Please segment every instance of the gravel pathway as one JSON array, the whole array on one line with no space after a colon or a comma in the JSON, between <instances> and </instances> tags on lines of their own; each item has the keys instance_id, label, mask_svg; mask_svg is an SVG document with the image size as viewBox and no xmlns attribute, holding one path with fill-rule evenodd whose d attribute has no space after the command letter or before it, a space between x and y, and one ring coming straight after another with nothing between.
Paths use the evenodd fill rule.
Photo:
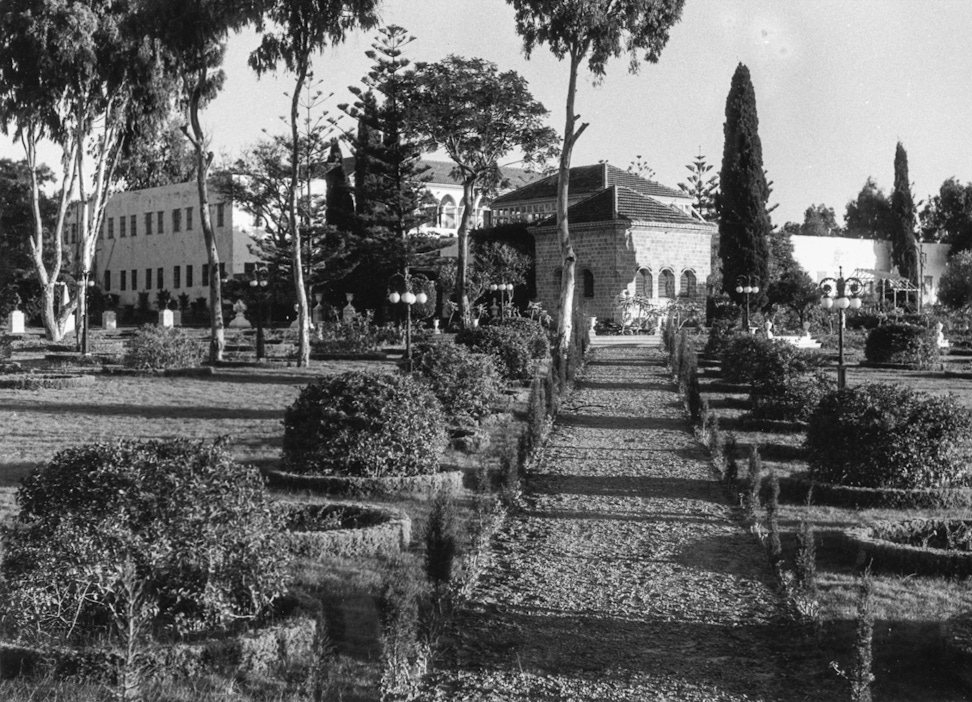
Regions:
<instances>
[{"instance_id":1,"label":"gravel pathway","mask_svg":"<svg viewBox=\"0 0 972 702\"><path fill-rule=\"evenodd\" d=\"M596 349L574 391L567 397L539 464L527 479L526 510L512 518L493 542L489 561L471 600L457 613L451 649L436 676L439 698L452 701L631 700L775 700L803 698L781 674L785 657L779 646L786 625L763 549L736 521L708 465L706 453L695 441L658 352L631 348Z\"/></svg>"}]
</instances>

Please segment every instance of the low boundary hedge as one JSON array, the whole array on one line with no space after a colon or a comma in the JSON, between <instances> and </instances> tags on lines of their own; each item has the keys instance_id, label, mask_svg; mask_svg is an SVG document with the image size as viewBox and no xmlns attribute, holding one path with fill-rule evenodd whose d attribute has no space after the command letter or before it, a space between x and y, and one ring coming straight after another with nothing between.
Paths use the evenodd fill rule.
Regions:
<instances>
[{"instance_id":1,"label":"low boundary hedge","mask_svg":"<svg viewBox=\"0 0 972 702\"><path fill-rule=\"evenodd\" d=\"M894 521L873 524L844 530L844 545L848 556L863 564L872 563L875 568L888 571L893 571L903 574L935 575L962 577L972 574L972 551L951 550L917 546L890 541L876 536L874 532L881 527L895 525Z\"/></svg>"},{"instance_id":2,"label":"low boundary hedge","mask_svg":"<svg viewBox=\"0 0 972 702\"><path fill-rule=\"evenodd\" d=\"M287 528L291 552L296 556L304 558L322 558L328 556L381 555L393 555L408 548L411 538L411 521L407 514L399 510L369 505L334 502L324 503L285 502L279 504L286 517L297 517L306 522L323 522L331 515L341 518L341 527L324 530Z\"/></svg>"},{"instance_id":3,"label":"low boundary hedge","mask_svg":"<svg viewBox=\"0 0 972 702\"><path fill-rule=\"evenodd\" d=\"M0 389L38 390L43 389L64 389L92 385L95 381L95 375L85 374L16 373L5 377L0 376Z\"/></svg>"},{"instance_id":4,"label":"low boundary hedge","mask_svg":"<svg viewBox=\"0 0 972 702\"><path fill-rule=\"evenodd\" d=\"M314 475L299 474L267 469L264 473L270 485L274 487L309 491L320 494L350 496L386 495L393 494L433 494L441 489L461 489L463 480L463 471L446 471L430 475L379 478Z\"/></svg>"},{"instance_id":5,"label":"low boundary hedge","mask_svg":"<svg viewBox=\"0 0 972 702\"><path fill-rule=\"evenodd\" d=\"M164 677L190 677L209 671L216 671L232 677L241 674L267 675L284 666L290 659L308 659L312 655L317 621L306 616L297 616L253 631L189 643L155 644L147 651L149 664ZM81 677L112 681L118 666L117 652L89 647L81 649L73 648L42 649L0 642L0 678L7 679L25 676Z\"/></svg>"},{"instance_id":6,"label":"low boundary hedge","mask_svg":"<svg viewBox=\"0 0 972 702\"><path fill-rule=\"evenodd\" d=\"M792 503L803 503L812 485L812 497L815 504L861 509L878 508L913 509L972 506L972 488L959 488L939 490L925 489L867 488L818 482L811 479L809 473L804 472L779 478L780 488L780 499Z\"/></svg>"}]
</instances>

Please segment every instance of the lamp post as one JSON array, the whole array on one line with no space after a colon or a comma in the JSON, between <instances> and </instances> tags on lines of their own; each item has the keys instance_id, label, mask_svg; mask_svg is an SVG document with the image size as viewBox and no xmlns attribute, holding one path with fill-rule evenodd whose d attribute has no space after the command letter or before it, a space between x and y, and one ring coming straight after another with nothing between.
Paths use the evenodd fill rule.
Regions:
<instances>
[{"instance_id":1,"label":"lamp post","mask_svg":"<svg viewBox=\"0 0 972 702\"><path fill-rule=\"evenodd\" d=\"M88 338L90 307L90 291L95 283L89 278L89 273L85 272L82 278L82 283L84 299L84 313L81 317L81 326L82 330L81 337L81 354L85 356L89 354Z\"/></svg>"},{"instance_id":2,"label":"lamp post","mask_svg":"<svg viewBox=\"0 0 972 702\"><path fill-rule=\"evenodd\" d=\"M838 310L839 321L838 328L838 342L839 346L837 375L838 389L844 389L846 385L846 369L844 363L844 352L843 333L845 322L845 312L848 308L858 310L862 303L860 296L863 290L863 283L856 277L843 278L842 267L839 267L838 279L826 278L820 281L819 286L821 293L821 307L828 310L835 306Z\"/></svg>"},{"instance_id":3,"label":"lamp post","mask_svg":"<svg viewBox=\"0 0 972 702\"><path fill-rule=\"evenodd\" d=\"M267 272L265 268L254 268L253 277L249 280L249 285L258 302L257 319L256 356L257 360L262 360L265 356L265 345L263 329L263 320L265 313L265 292L268 285Z\"/></svg>"},{"instance_id":4,"label":"lamp post","mask_svg":"<svg viewBox=\"0 0 972 702\"><path fill-rule=\"evenodd\" d=\"M494 283L489 286L490 290L494 292L499 291L500 295L500 317L505 319L505 297L506 291L510 291L510 295L512 295L513 285L512 283L502 283L496 284Z\"/></svg>"},{"instance_id":5,"label":"lamp post","mask_svg":"<svg viewBox=\"0 0 972 702\"><path fill-rule=\"evenodd\" d=\"M394 290L388 295L388 301L394 305L400 302L404 303L406 307L406 346L405 350L406 370L410 372L412 368L411 349L411 309L413 304L423 304L429 299L424 292L414 293L410 291L411 286L410 279L407 275L404 279L404 292L400 293Z\"/></svg>"},{"instance_id":6,"label":"lamp post","mask_svg":"<svg viewBox=\"0 0 972 702\"><path fill-rule=\"evenodd\" d=\"M737 276L735 289L737 293L745 295L745 328L747 333L751 331L750 318L750 295L759 293L760 289L759 284L759 279L756 275L750 274Z\"/></svg>"}]
</instances>

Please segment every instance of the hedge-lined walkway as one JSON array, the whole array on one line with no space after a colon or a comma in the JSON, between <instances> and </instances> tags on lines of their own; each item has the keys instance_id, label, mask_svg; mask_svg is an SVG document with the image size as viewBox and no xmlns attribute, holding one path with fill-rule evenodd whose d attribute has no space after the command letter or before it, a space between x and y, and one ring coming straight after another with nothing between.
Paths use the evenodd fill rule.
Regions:
<instances>
[{"instance_id":1,"label":"hedge-lined walkway","mask_svg":"<svg viewBox=\"0 0 972 702\"><path fill-rule=\"evenodd\" d=\"M440 700L638 700L811 700L815 685L797 679L786 652L795 637L784 619L765 554L753 537L731 518L731 511L708 465L706 453L695 441L657 350L613 347L596 349L583 377L565 403L541 461L528 480L526 511L512 518L495 541L490 560L470 602L457 614L452 649L437 676Z\"/></svg>"}]
</instances>

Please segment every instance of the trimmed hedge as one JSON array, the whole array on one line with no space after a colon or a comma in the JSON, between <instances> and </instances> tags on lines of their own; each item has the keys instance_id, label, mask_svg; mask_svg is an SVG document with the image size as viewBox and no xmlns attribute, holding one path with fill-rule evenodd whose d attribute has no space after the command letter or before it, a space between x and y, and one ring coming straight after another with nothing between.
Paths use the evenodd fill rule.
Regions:
<instances>
[{"instance_id":1,"label":"trimmed hedge","mask_svg":"<svg viewBox=\"0 0 972 702\"><path fill-rule=\"evenodd\" d=\"M181 329L147 325L140 328L130 341L123 361L126 367L142 370L180 368L187 368L200 365L204 355L204 346Z\"/></svg>"},{"instance_id":2,"label":"trimmed hedge","mask_svg":"<svg viewBox=\"0 0 972 702\"><path fill-rule=\"evenodd\" d=\"M806 441L808 461L813 479L823 482L860 487L887 488L944 488L962 484L969 479L968 468L957 451L972 426L972 415L950 396L936 397L904 387L885 384L867 384L833 392L823 398L809 420Z\"/></svg>"},{"instance_id":3,"label":"trimmed hedge","mask_svg":"<svg viewBox=\"0 0 972 702\"><path fill-rule=\"evenodd\" d=\"M865 346L865 358L869 363L886 364L901 364L909 368L921 370L939 368L941 361L936 330L909 324L887 324L869 330Z\"/></svg>"},{"instance_id":4,"label":"trimmed hedge","mask_svg":"<svg viewBox=\"0 0 972 702\"><path fill-rule=\"evenodd\" d=\"M812 479L809 473L804 472L780 478L781 498L790 503L804 504L811 489L814 503L838 507L845 507L855 509L918 509L947 507L952 508L972 506L972 489L966 488L936 489L907 489L855 487L823 482Z\"/></svg>"},{"instance_id":5,"label":"trimmed hedge","mask_svg":"<svg viewBox=\"0 0 972 702\"><path fill-rule=\"evenodd\" d=\"M824 396L836 389L836 380L832 374L817 370L798 372L783 370L780 375L772 378L756 380L751 392L752 412L753 418L793 421L806 421Z\"/></svg>"},{"instance_id":6,"label":"trimmed hedge","mask_svg":"<svg viewBox=\"0 0 972 702\"><path fill-rule=\"evenodd\" d=\"M910 574L962 577L972 574L972 551L968 550L968 539L971 522L960 520L928 520L919 519L897 522L879 522L873 525L850 529L844 532L849 555L864 563L872 563L876 568ZM942 538L948 541L947 532L962 533L964 544L956 544L959 548L940 548L930 545L908 543L912 537L920 541L923 534L930 539Z\"/></svg>"},{"instance_id":7,"label":"trimmed hedge","mask_svg":"<svg viewBox=\"0 0 972 702\"><path fill-rule=\"evenodd\" d=\"M270 470L265 473L268 482L271 486L296 490L306 490L320 494L361 497L368 496L409 494L414 495L423 495L445 488L461 488L463 481L463 471L446 471L428 475L371 478L366 477L323 475L309 475Z\"/></svg>"},{"instance_id":8,"label":"trimmed hedge","mask_svg":"<svg viewBox=\"0 0 972 702\"><path fill-rule=\"evenodd\" d=\"M407 548L411 539L411 521L407 514L399 510L348 503L333 503L319 504L288 502L278 506L289 543L291 553L298 557L319 559L328 556L383 555L393 555Z\"/></svg>"},{"instance_id":9,"label":"trimmed hedge","mask_svg":"<svg viewBox=\"0 0 972 702\"><path fill-rule=\"evenodd\" d=\"M286 471L296 473L366 477L374 478L436 474L446 444L445 419L441 404L427 383L411 375L355 372L323 378L303 388L295 402L286 409L284 418L283 461Z\"/></svg>"},{"instance_id":10,"label":"trimmed hedge","mask_svg":"<svg viewBox=\"0 0 972 702\"><path fill-rule=\"evenodd\" d=\"M93 385L95 381L95 376L87 374L61 374L39 373L18 373L0 378L0 389L38 390L45 389L65 389Z\"/></svg>"}]
</instances>

